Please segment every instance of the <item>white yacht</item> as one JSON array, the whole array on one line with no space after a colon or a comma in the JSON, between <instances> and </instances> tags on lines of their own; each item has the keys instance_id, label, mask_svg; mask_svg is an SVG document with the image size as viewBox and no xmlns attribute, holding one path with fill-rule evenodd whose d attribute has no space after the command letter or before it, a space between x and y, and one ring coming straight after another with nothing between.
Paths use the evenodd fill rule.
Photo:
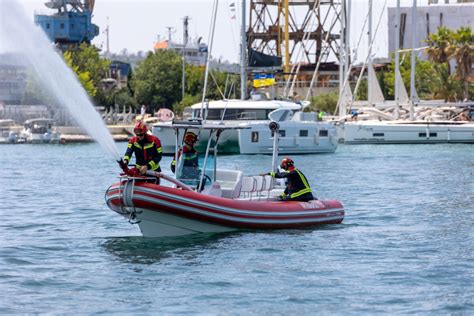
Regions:
<instances>
[{"instance_id":1,"label":"white yacht","mask_svg":"<svg viewBox=\"0 0 474 316\"><path fill-rule=\"evenodd\" d=\"M61 138L59 133L58 133L53 119L43 118L36 119L32 119L25 121L24 125L24 129L20 133L19 142L34 143L59 143Z\"/></svg>"},{"instance_id":2,"label":"white yacht","mask_svg":"<svg viewBox=\"0 0 474 316\"><path fill-rule=\"evenodd\" d=\"M442 100L420 100L416 92L415 79L415 72L417 44L416 39L416 1L412 8L412 29L410 87L410 95L408 95L399 70L399 39L395 37L395 101L385 101L372 66L370 50L374 40L370 40L369 53L366 61L368 71L368 101L361 105L354 101L353 96L358 92L348 93L348 97L341 93L339 102L340 118L337 124L339 141L349 144L365 144L369 143L386 144L448 143L474 143L474 102L457 102L449 103ZM400 21L399 7L398 3L395 21ZM347 115L346 107L349 103L352 114ZM398 29L399 25L395 23L395 36L399 35Z\"/></svg>"},{"instance_id":3,"label":"white yacht","mask_svg":"<svg viewBox=\"0 0 474 316\"><path fill-rule=\"evenodd\" d=\"M392 121L371 121L349 122L344 124L345 133L344 143L349 144L366 144L370 143L385 144L405 144L428 143L474 143L474 123L465 121L413 121L396 120Z\"/></svg>"},{"instance_id":4,"label":"white yacht","mask_svg":"<svg viewBox=\"0 0 474 316\"><path fill-rule=\"evenodd\" d=\"M298 102L279 100L219 100L210 102L203 108L201 103L190 106L191 115L190 119L200 123L219 124L252 124L256 123L265 124L266 128L269 121L268 117L269 113L277 109L284 108L292 110L294 112L303 110L304 105ZM160 122L152 125L152 133L160 139L164 154L173 154L175 151L175 133L171 126L172 122ZM220 135L218 149L220 153L232 154L240 153L239 139L237 130L226 130ZM199 134L199 129L189 129L199 135L199 139L197 146L198 150L203 151L207 142L207 137ZM200 117L206 117L205 121L201 121Z\"/></svg>"},{"instance_id":5,"label":"white yacht","mask_svg":"<svg viewBox=\"0 0 474 316\"><path fill-rule=\"evenodd\" d=\"M279 132L278 145L280 154L303 154L326 153L333 153L337 148L338 143L336 129L334 125L328 122L317 121L316 113L307 113L300 111L283 120L279 120ZM273 133L268 127L268 122L255 123L245 124L250 128L238 130L240 154L271 154L273 146Z\"/></svg>"},{"instance_id":6,"label":"white yacht","mask_svg":"<svg viewBox=\"0 0 474 316\"><path fill-rule=\"evenodd\" d=\"M0 120L0 143L16 143L17 141L17 136L18 136L15 130L14 129L16 125L15 124L13 120L9 119L3 119L5 120Z\"/></svg>"},{"instance_id":7,"label":"white yacht","mask_svg":"<svg viewBox=\"0 0 474 316\"><path fill-rule=\"evenodd\" d=\"M394 118L395 107L365 107L357 109L358 113L356 117L347 116L337 125L339 142L343 142L347 144L365 144L369 143L386 144L451 143L474 143L474 121L471 121L467 113L469 106L474 107L474 105L449 103L428 104L421 103L411 110L399 105L398 112L398 119ZM412 114L413 118L409 119Z\"/></svg>"}]
</instances>

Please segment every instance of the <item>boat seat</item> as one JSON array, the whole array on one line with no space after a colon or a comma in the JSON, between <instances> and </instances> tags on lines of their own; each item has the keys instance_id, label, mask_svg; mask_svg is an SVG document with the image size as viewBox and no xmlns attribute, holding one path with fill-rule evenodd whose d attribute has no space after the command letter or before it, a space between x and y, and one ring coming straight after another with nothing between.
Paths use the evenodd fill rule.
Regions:
<instances>
[{"instance_id":1,"label":"boat seat","mask_svg":"<svg viewBox=\"0 0 474 316\"><path fill-rule=\"evenodd\" d=\"M240 198L244 198L252 199L252 196L255 191L256 183L254 177L250 177L246 176L241 178L241 186L240 190L239 195Z\"/></svg>"},{"instance_id":2,"label":"boat seat","mask_svg":"<svg viewBox=\"0 0 474 316\"><path fill-rule=\"evenodd\" d=\"M265 177L263 176L254 176L255 184L255 189L254 189L257 194L259 201L261 197L261 193L264 191L265 185Z\"/></svg>"},{"instance_id":3,"label":"boat seat","mask_svg":"<svg viewBox=\"0 0 474 316\"><path fill-rule=\"evenodd\" d=\"M218 169L216 173L216 180L220 185L222 193L222 197L230 198L234 198L240 194L240 190L242 179L242 172L235 170L222 170Z\"/></svg>"}]
</instances>

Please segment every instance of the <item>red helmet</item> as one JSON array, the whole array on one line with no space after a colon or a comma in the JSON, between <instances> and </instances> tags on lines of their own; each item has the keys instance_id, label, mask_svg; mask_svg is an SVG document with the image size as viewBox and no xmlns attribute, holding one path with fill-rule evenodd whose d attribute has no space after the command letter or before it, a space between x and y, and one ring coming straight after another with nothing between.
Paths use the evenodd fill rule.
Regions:
<instances>
[{"instance_id":1,"label":"red helmet","mask_svg":"<svg viewBox=\"0 0 474 316\"><path fill-rule=\"evenodd\" d=\"M146 134L148 130L147 127L145 123L141 121L138 121L134 127L134 133L137 134Z\"/></svg>"},{"instance_id":2,"label":"red helmet","mask_svg":"<svg viewBox=\"0 0 474 316\"><path fill-rule=\"evenodd\" d=\"M281 168L288 171L289 167L294 166L294 161L292 159L288 158L284 158L284 160L283 158L280 165L280 169Z\"/></svg>"},{"instance_id":3,"label":"red helmet","mask_svg":"<svg viewBox=\"0 0 474 316\"><path fill-rule=\"evenodd\" d=\"M195 144L198 138L196 134L192 132L186 132L186 134L184 136L184 143L191 145Z\"/></svg>"}]
</instances>

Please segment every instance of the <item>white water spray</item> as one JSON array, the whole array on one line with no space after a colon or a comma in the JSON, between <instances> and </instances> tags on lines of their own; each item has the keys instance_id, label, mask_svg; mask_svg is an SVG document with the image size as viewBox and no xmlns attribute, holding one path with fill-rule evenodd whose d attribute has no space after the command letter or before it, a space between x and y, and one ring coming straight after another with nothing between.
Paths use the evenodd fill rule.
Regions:
<instances>
[{"instance_id":1,"label":"white water spray","mask_svg":"<svg viewBox=\"0 0 474 316\"><path fill-rule=\"evenodd\" d=\"M112 136L81 85L73 72L65 63L61 57L54 49L49 39L44 32L29 19L21 5L15 0L0 0L0 49L22 55L41 82L43 88L50 92L62 107L66 108L79 125L95 140L99 143L102 148L115 159L120 159L119 153Z\"/></svg>"}]
</instances>

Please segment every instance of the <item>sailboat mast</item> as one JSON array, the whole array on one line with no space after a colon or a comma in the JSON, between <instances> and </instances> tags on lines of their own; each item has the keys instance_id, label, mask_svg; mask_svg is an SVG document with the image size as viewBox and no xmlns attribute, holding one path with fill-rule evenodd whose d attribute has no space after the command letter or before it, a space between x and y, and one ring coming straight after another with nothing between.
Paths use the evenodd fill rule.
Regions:
<instances>
[{"instance_id":1,"label":"sailboat mast","mask_svg":"<svg viewBox=\"0 0 474 316\"><path fill-rule=\"evenodd\" d=\"M412 48L411 53L411 62L410 85L410 120L414 120L414 103L416 102L415 77L415 66L416 61L415 59L416 37L416 18L417 4L416 0L413 0L412 13L412 33L411 44Z\"/></svg>"},{"instance_id":2,"label":"sailboat mast","mask_svg":"<svg viewBox=\"0 0 474 316\"><path fill-rule=\"evenodd\" d=\"M369 6L368 10L369 10L368 16L369 14L368 25L368 46L369 44L368 51L368 89L367 91L368 95L368 100L369 104L372 104L373 97L372 94L373 93L372 88L372 80L373 76L372 74L373 70L372 61L372 13L373 1L369 0Z\"/></svg>"},{"instance_id":3,"label":"sailboat mast","mask_svg":"<svg viewBox=\"0 0 474 316\"><path fill-rule=\"evenodd\" d=\"M342 95L344 87L343 85L344 81L345 56L346 47L345 40L345 0L342 0L341 2L340 11L341 9L340 18L340 36L339 59L339 95Z\"/></svg>"},{"instance_id":4,"label":"sailboat mast","mask_svg":"<svg viewBox=\"0 0 474 316\"><path fill-rule=\"evenodd\" d=\"M289 65L290 67L289 48L289 0L285 0L285 72L288 74L290 70Z\"/></svg>"},{"instance_id":5,"label":"sailboat mast","mask_svg":"<svg viewBox=\"0 0 474 316\"><path fill-rule=\"evenodd\" d=\"M400 73L399 66L399 52L400 30L400 0L397 0L396 12L395 23L395 79L395 108L394 112L395 116L395 120L399 118L399 106L400 92L399 71Z\"/></svg>"},{"instance_id":6,"label":"sailboat mast","mask_svg":"<svg viewBox=\"0 0 474 316\"><path fill-rule=\"evenodd\" d=\"M241 100L245 100L246 98L247 85L246 60L246 49L247 45L246 40L246 31L245 27L246 23L246 0L242 0L242 9L241 32L241 67Z\"/></svg>"}]
</instances>

